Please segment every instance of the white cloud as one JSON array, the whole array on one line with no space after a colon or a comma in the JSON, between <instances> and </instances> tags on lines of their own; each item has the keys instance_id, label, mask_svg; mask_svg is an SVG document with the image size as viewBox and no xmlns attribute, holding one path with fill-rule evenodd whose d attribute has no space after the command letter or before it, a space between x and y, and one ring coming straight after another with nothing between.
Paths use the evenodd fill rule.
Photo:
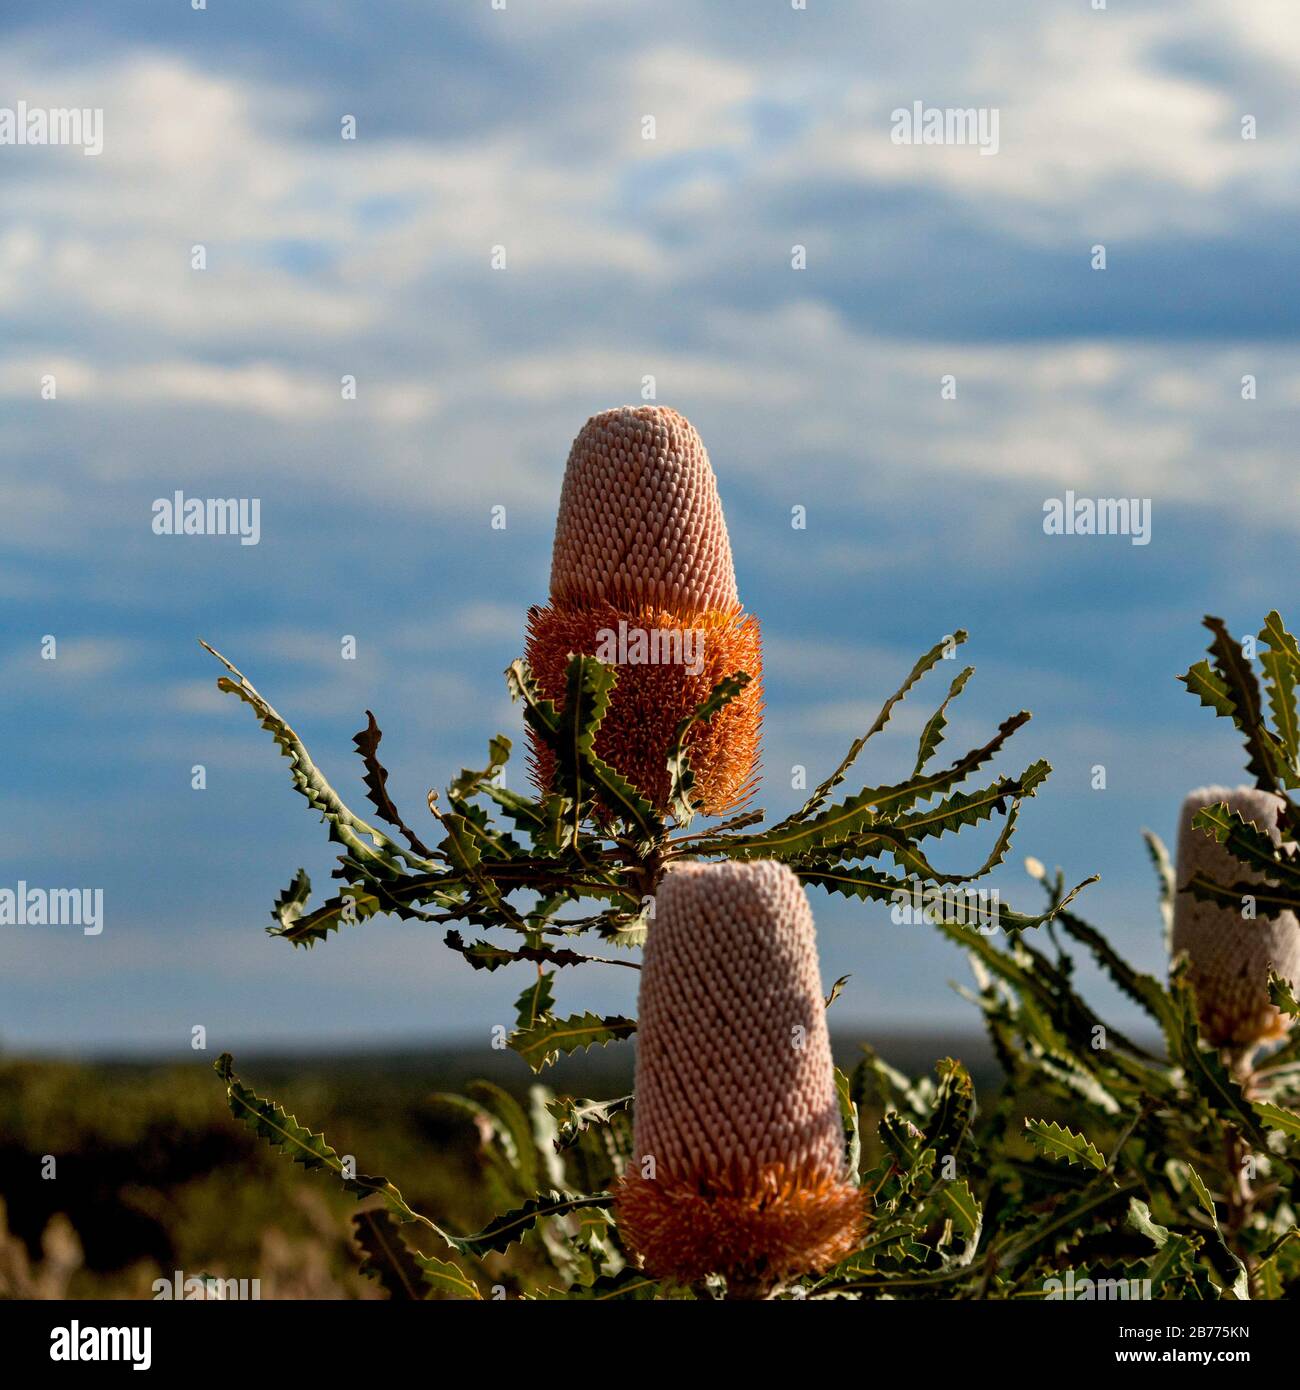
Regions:
<instances>
[{"instance_id":1,"label":"white cloud","mask_svg":"<svg viewBox=\"0 0 1300 1390\"><path fill-rule=\"evenodd\" d=\"M142 651L143 644L127 639L107 638L64 632L33 633L26 648L12 647L0 657L0 681L10 693L40 693L49 699L66 689L69 683L77 686L125 671ZM47 659L41 654L46 635L55 637L54 655ZM77 692L84 697L84 689Z\"/></svg>"},{"instance_id":2,"label":"white cloud","mask_svg":"<svg viewBox=\"0 0 1300 1390\"><path fill-rule=\"evenodd\" d=\"M641 109L622 134L621 146L624 152L669 153L733 146L748 146L753 140L752 123L745 108L758 92L761 78L753 65L679 46L646 48L627 59L617 85L640 102ZM640 116L655 115L654 142L643 140Z\"/></svg>"},{"instance_id":3,"label":"white cloud","mask_svg":"<svg viewBox=\"0 0 1300 1390\"><path fill-rule=\"evenodd\" d=\"M853 21L826 77L815 79L826 45L720 43L711 29L659 43L631 20L613 59L574 52L570 100L536 118L448 138L337 138L337 115L300 88L203 68L160 50L123 50L97 64L69 65L46 49L16 44L0 59L0 82L37 102L104 105L107 137L100 161L32 151L10 170L15 194L0 239L0 291L17 322L45 322L38 349L14 333L0 367L0 395L34 401L41 372L56 373L61 399L93 403L97 410L241 415L242 446L227 468L263 471L259 452L276 458L278 477L408 503L541 505L552 493L567 441L588 412L637 397L644 375L656 376L660 399L712 415L714 456L773 490L796 468L804 491L867 506L873 480L916 469L1009 479L1180 487L1186 500L1211 500L1220 465L1216 435L1249 351L1054 342L1030 347L897 342L856 329L824 304L791 302L745 312L721 308L701 286L759 256L776 276L792 236L782 225L734 225L733 206L762 217L764 197L826 174L870 189L914 181L949 189L974 217L1003 222L1014 237L1119 235L1178 221L1222 228L1245 214L1232 193L1249 168L1253 188L1294 198L1297 143L1274 134L1252 149L1236 137L1236 95L1212 78L1171 71L1161 53L1171 27L1154 11L1090 13L1046 5L1012 26L957 24L953 51L914 61L900 42L913 18L879 14L880 46L900 63L888 72L853 59ZM888 109L911 97L1003 105L1003 153L890 144ZM1238 411L1239 452L1258 482L1285 482L1273 410L1300 389L1300 364L1289 348L1268 348L1269 390L1248 416ZM1192 6L1189 33L1265 59L1261 26L1226 3ZM543 42L536 16L481 26L491 43ZM575 289L593 280L628 292L582 308L596 326L574 331ZM316 467L315 456L344 442L365 450L365 467ZM809 462L835 453L868 463L846 481ZM936 380L945 371L959 376L960 400L939 411ZM683 242L668 237L655 218L685 214L696 230ZM806 115L775 136L760 114L764 106ZM862 256L845 221L833 228L837 257ZM698 299L689 343L682 342L682 294ZM640 141L640 115L656 114L660 140ZM569 44L578 15L566 10L553 42ZM149 469L151 459L117 456L100 467ZM358 401L338 400L344 372L358 376ZM190 246L208 246L209 270L189 269ZM487 255L505 243L510 269L493 273ZM681 157L722 152L735 162L717 167ZM523 333L497 317L517 305Z\"/></svg>"}]
</instances>

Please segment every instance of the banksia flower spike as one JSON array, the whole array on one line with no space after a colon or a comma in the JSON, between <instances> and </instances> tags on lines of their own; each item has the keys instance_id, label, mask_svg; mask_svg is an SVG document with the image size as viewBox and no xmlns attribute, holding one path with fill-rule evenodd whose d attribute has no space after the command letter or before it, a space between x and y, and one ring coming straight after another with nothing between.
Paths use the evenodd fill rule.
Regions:
<instances>
[{"instance_id":1,"label":"banksia flower spike","mask_svg":"<svg viewBox=\"0 0 1300 1390\"><path fill-rule=\"evenodd\" d=\"M1189 978L1197 990L1202 1034L1215 1045L1248 1053L1260 1044L1283 1037L1291 1021L1271 1004L1267 984L1270 967L1300 986L1300 925L1295 914L1286 910L1274 918L1244 919L1237 911L1195 898L1191 893L1176 893L1172 945L1175 952L1187 952ZM1177 879L1180 890L1199 871L1221 884L1262 881L1213 838L1192 826L1192 819L1201 808L1221 801L1280 844L1277 820L1281 799L1271 793L1248 786L1235 789L1208 787L1192 792L1183 803L1179 826Z\"/></svg>"},{"instance_id":2,"label":"banksia flower spike","mask_svg":"<svg viewBox=\"0 0 1300 1390\"><path fill-rule=\"evenodd\" d=\"M659 886L641 977L636 1074L633 1161L620 1185L616 1209L622 1238L654 1276L695 1284L711 1273L725 1275L730 1293L763 1294L793 1276L825 1269L856 1248L863 1211L862 1195L848 1171L810 908L798 878L779 862L689 864L670 870Z\"/></svg>"},{"instance_id":3,"label":"banksia flower spike","mask_svg":"<svg viewBox=\"0 0 1300 1390\"><path fill-rule=\"evenodd\" d=\"M698 805L708 814L721 814L746 800L755 786L762 707L759 621L742 610L716 481L700 436L679 413L660 406L611 409L589 419L573 443L566 467L554 543L549 604L529 612L526 659L545 698L562 704L569 656L580 652L619 665L619 678L596 739L596 752L632 782L662 812L668 808L670 789L667 757L677 726L705 700L718 681L744 670L751 683L712 719L692 726L687 743ZM531 761L539 786L549 786L554 754L534 736Z\"/></svg>"}]
</instances>

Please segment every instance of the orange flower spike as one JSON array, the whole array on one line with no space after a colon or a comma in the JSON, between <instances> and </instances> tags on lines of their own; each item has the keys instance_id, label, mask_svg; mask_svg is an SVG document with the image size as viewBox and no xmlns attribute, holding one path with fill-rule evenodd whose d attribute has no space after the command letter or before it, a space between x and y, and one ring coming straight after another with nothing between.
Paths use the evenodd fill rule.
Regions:
<instances>
[{"instance_id":1,"label":"orange flower spike","mask_svg":"<svg viewBox=\"0 0 1300 1390\"><path fill-rule=\"evenodd\" d=\"M1252 1050L1261 1043L1280 1039L1289 1029L1290 1019L1271 1004L1266 983L1270 967L1300 988L1300 921L1288 910L1273 918L1244 919L1239 912L1197 899L1181 890L1175 894L1172 949L1187 952L1189 977L1197 992L1202 1033L1215 1046ZM1180 817L1177 857L1177 887L1182 889L1198 870L1222 885L1262 881L1213 838L1192 826L1193 816L1204 806L1222 802L1280 843L1276 819L1281 800L1267 791L1246 786L1235 789L1208 787L1192 792L1184 801Z\"/></svg>"},{"instance_id":2,"label":"orange flower spike","mask_svg":"<svg viewBox=\"0 0 1300 1390\"><path fill-rule=\"evenodd\" d=\"M848 1174L810 906L796 875L778 862L686 864L671 870L660 884L643 963L637 1045L633 1160L619 1186L615 1212L624 1241L654 1276L694 1284L711 1274L723 1274L731 1292L766 1293L792 1277L825 1269L856 1249L864 1216L864 1195Z\"/></svg>"},{"instance_id":3,"label":"orange flower spike","mask_svg":"<svg viewBox=\"0 0 1300 1390\"><path fill-rule=\"evenodd\" d=\"M549 605L529 610L526 659L545 697L562 703L569 656L577 651L618 664L619 678L596 741L596 752L632 781L662 813L669 804L668 752L677 725L702 703L719 680L743 670L753 678L745 690L713 719L691 729L689 747L697 800L706 814L719 815L747 800L756 783L762 709L759 621L740 607L728 534L712 469L699 435L684 417L666 407L642 406L609 410L589 419L575 440L567 462L554 541ZM554 763L550 750L534 736L531 761L538 786L548 787Z\"/></svg>"}]
</instances>

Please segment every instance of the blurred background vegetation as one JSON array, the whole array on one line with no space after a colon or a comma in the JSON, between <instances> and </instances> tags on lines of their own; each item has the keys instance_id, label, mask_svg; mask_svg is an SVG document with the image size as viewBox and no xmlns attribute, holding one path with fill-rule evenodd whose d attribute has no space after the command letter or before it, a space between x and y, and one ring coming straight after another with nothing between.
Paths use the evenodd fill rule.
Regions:
<instances>
[{"instance_id":1,"label":"blurred background vegetation","mask_svg":"<svg viewBox=\"0 0 1300 1390\"><path fill-rule=\"evenodd\" d=\"M231 1117L208 1053L186 1062L58 1060L0 1056L0 1298L153 1298L153 1281L173 1274L261 1280L261 1298L353 1299L385 1296L377 1285L360 1275L350 1220L358 1205L337 1184L286 1162ZM534 1079L516 1055L475 1048L363 1052L340 1056L239 1053L235 1059L245 1080L356 1159L359 1171L391 1177L414 1207L458 1231L477 1231L495 1214L494 1191L479 1155L479 1139L470 1120L437 1102L439 1093L461 1092L477 1077L498 1084L524 1102ZM925 1073L945 1054L963 1058L981 1089L997 1084L996 1071L985 1039L974 1036L877 1038L879 1054L908 1074ZM631 1090L633 1053L627 1043L563 1059L545 1078L555 1093L609 1099ZM509 1288L527 1287L535 1254L528 1240L488 1264ZM838 1037L835 1046L838 1064L851 1068L862 1054L857 1038ZM47 1154L55 1159L55 1177L42 1177Z\"/></svg>"}]
</instances>

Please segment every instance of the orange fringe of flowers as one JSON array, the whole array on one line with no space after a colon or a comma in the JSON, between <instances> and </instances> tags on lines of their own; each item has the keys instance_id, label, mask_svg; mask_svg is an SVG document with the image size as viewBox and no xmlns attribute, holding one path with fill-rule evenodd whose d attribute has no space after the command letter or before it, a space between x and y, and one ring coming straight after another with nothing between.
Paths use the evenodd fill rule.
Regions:
<instances>
[{"instance_id":1,"label":"orange fringe of flowers","mask_svg":"<svg viewBox=\"0 0 1300 1390\"><path fill-rule=\"evenodd\" d=\"M1236 1000L1236 1008L1211 1003L1223 993L1221 983L1204 975L1193 966L1188 971L1188 978L1197 992L1200 1032L1217 1046L1255 1047L1287 1037L1293 1020L1269 1003L1258 1004L1253 1008Z\"/></svg>"},{"instance_id":2,"label":"orange fringe of flowers","mask_svg":"<svg viewBox=\"0 0 1300 1390\"><path fill-rule=\"evenodd\" d=\"M789 1172L783 1164L772 1164L755 1176L705 1179L697 1182L623 1177L617 1189L616 1216L624 1244L641 1255L645 1269L654 1276L694 1285L710 1274L723 1274L730 1283L767 1290L795 1276L823 1271L851 1254L859 1245L866 1216L866 1194L838 1175L805 1175Z\"/></svg>"},{"instance_id":3,"label":"orange fringe of flowers","mask_svg":"<svg viewBox=\"0 0 1300 1390\"><path fill-rule=\"evenodd\" d=\"M668 809L670 786L666 757L678 724L705 700L719 680L744 670L753 678L748 686L708 722L695 724L686 739L695 779L694 799L707 815L720 815L746 802L756 787L763 704L761 688L761 637L758 619L737 609L686 615L651 606L628 610L597 602L587 605L534 607L529 610L526 659L544 696L562 707L566 688L566 670L571 653L601 656L602 633L634 632L697 633L702 659L697 675L686 663L618 665L618 680L595 743L596 753L632 782L661 813ZM549 789L554 766L553 752L530 731L530 766L539 789Z\"/></svg>"}]
</instances>

